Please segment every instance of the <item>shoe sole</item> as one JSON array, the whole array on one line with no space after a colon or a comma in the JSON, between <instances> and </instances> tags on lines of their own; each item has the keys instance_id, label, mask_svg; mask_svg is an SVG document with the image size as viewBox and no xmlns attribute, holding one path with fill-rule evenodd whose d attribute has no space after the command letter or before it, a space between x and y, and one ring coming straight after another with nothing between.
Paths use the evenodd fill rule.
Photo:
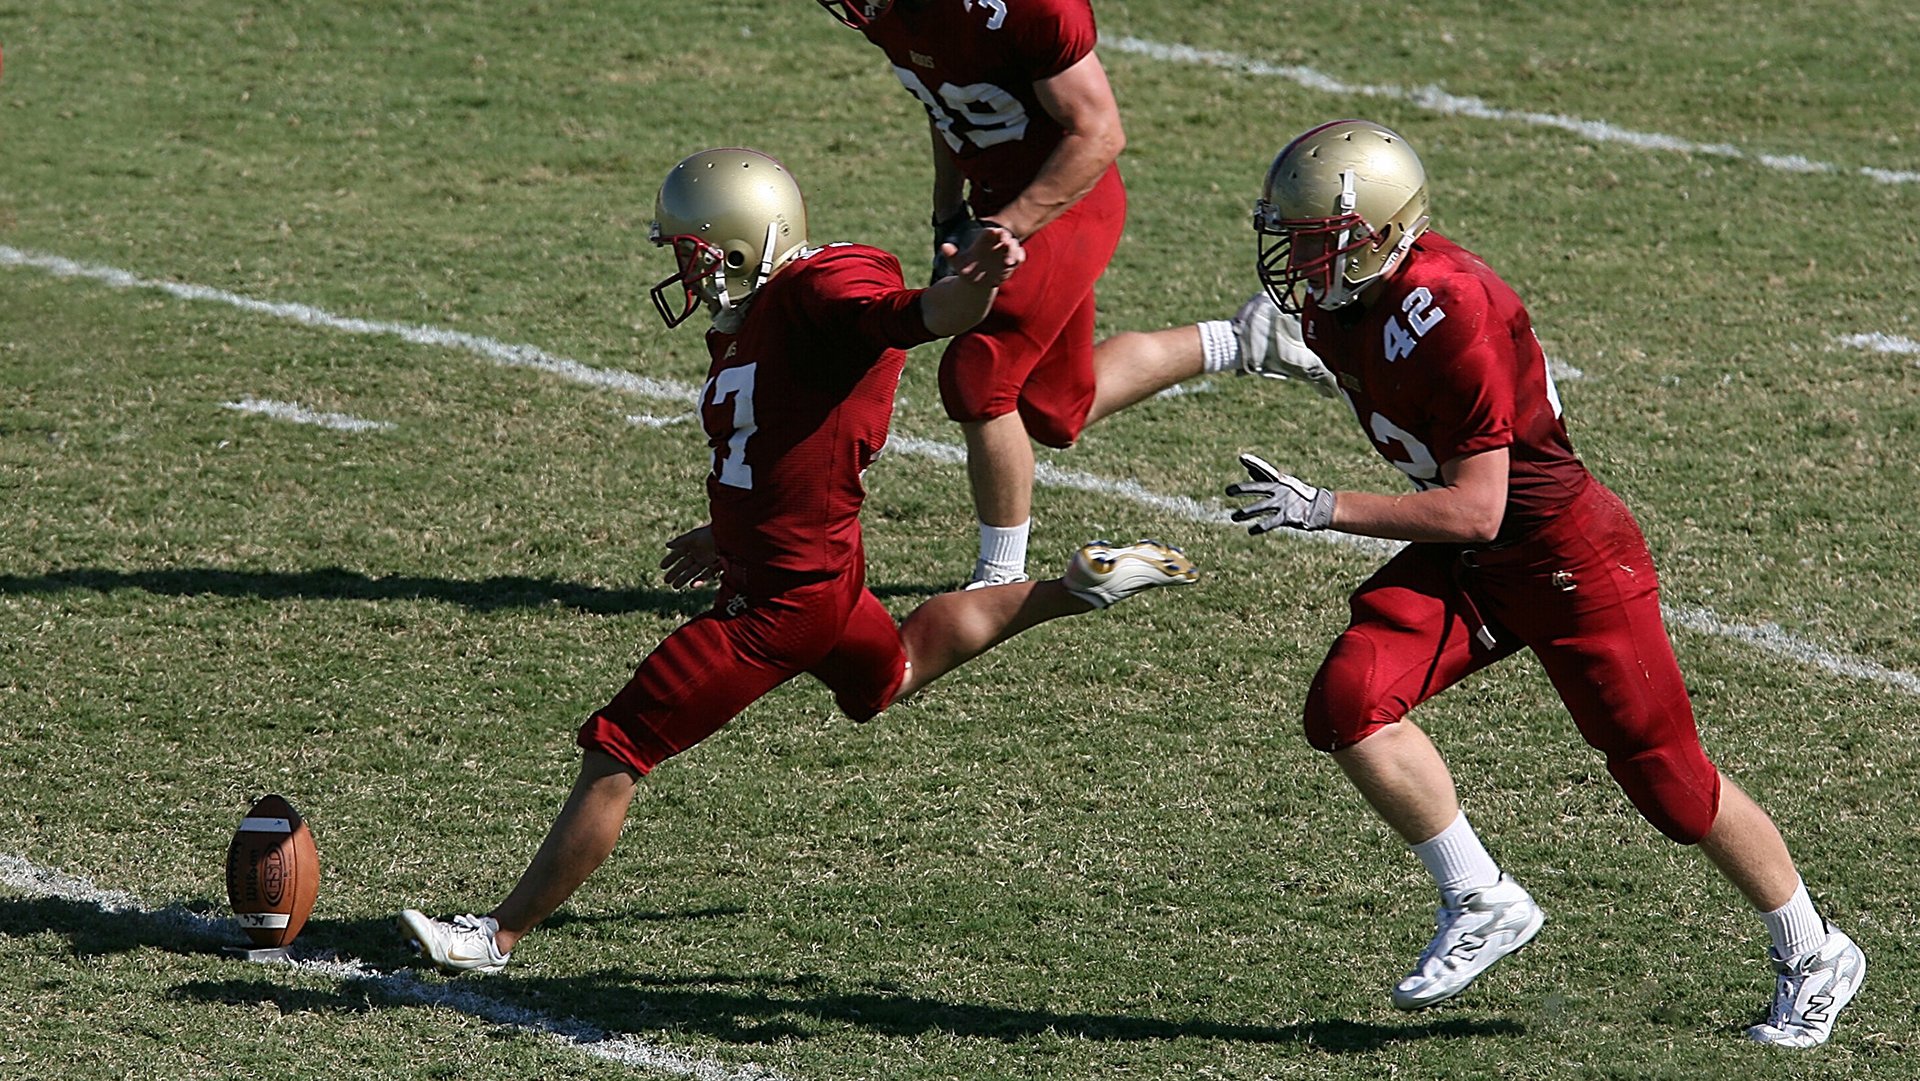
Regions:
<instances>
[{"instance_id":1,"label":"shoe sole","mask_svg":"<svg viewBox=\"0 0 1920 1081\"><path fill-rule=\"evenodd\" d=\"M1457 997L1471 987L1483 976L1501 962L1517 953L1534 939L1543 926L1545 918L1544 910L1536 905L1533 918L1522 932L1515 944L1465 982L1454 988L1435 997L1416 1000L1392 999L1392 1005L1399 1010L1410 1012L1435 1006Z\"/></svg>"}]
</instances>

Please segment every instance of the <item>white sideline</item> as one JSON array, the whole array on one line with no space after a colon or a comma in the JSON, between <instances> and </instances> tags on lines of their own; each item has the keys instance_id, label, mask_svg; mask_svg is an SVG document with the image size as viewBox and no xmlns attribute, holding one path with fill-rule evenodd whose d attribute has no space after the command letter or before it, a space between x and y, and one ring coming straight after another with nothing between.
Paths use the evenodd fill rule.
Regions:
<instances>
[{"instance_id":1,"label":"white sideline","mask_svg":"<svg viewBox=\"0 0 1920 1081\"><path fill-rule=\"evenodd\" d=\"M0 265L39 269L57 276L95 280L116 288L156 289L182 299L215 302L308 325L358 334L395 336L409 342L460 350L505 366L530 368L590 387L610 389L685 406L695 401L699 388L690 383L637 376L624 371L598 368L524 344L508 344L493 339L434 327L346 318L303 304L263 301L208 287L146 279L123 270L0 246ZM1750 626L1732 623L1705 609L1663 603L1665 618L1672 625L1741 642L1761 651L1840 675L1879 683L1920 695L1920 676L1800 640L1773 624ZM1152 492L1134 480L1114 480L1041 462L1036 466L1036 481L1042 485L1107 495L1202 524L1231 525L1227 510L1220 503ZM940 462L957 463L965 461L965 447L894 433L887 448ZM1298 538L1350 546L1371 553L1391 552L1399 546L1388 542L1333 532L1298 534ZM1907 341L1882 335L1857 335L1842 342L1853 344Z\"/></svg>"},{"instance_id":2,"label":"white sideline","mask_svg":"<svg viewBox=\"0 0 1920 1081\"><path fill-rule=\"evenodd\" d=\"M1884 184L1920 184L1920 172L1864 166L1853 169L1796 155L1779 155L1749 152L1731 144L1705 144L1677 136L1619 128L1607 122L1493 106L1478 98L1452 94L1432 85L1417 87L1349 83L1306 66L1275 64L1230 52L1154 42L1128 35L1100 41L1102 48L1156 60L1191 64L1258 76L1280 77L1313 91L1346 97L1358 96L1396 100L1436 113L1559 129L1596 142L1624 144L1647 150L1680 152L1751 161L1773 170L1803 174L1832 174L1851 173Z\"/></svg>"},{"instance_id":3,"label":"white sideline","mask_svg":"<svg viewBox=\"0 0 1920 1081\"><path fill-rule=\"evenodd\" d=\"M697 1081L786 1081L780 1074L751 1063L736 1067L712 1060L692 1057L632 1037L611 1033L570 1018L562 1019L494 1000L479 991L450 983L421 981L408 971L385 973L354 959L298 959L282 963L298 970L353 983L356 989L369 987L394 1000L450 1009L493 1024L525 1029L552 1037L570 1050L636 1068ZM36 865L20 856L0 853L0 885L25 894L97 906L104 914L142 920L213 948L222 944L245 944L233 921L170 906L151 910L127 893L100 888L86 879Z\"/></svg>"}]
</instances>

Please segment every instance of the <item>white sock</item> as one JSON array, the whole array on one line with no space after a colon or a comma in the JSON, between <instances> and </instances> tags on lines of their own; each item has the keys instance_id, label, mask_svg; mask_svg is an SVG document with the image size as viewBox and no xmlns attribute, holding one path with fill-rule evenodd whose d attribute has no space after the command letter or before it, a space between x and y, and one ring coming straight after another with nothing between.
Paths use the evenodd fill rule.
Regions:
<instances>
[{"instance_id":1,"label":"white sock","mask_svg":"<svg viewBox=\"0 0 1920 1081\"><path fill-rule=\"evenodd\" d=\"M1759 913L1772 939L1775 952L1783 959L1793 959L1822 945L1827 937L1827 925L1814 908L1803 881L1798 883L1795 892L1786 904L1772 911Z\"/></svg>"},{"instance_id":2,"label":"white sock","mask_svg":"<svg viewBox=\"0 0 1920 1081\"><path fill-rule=\"evenodd\" d=\"M1499 866L1491 859L1462 810L1450 826L1428 841L1409 846L1434 879L1445 903L1452 905L1461 893L1496 883L1500 876Z\"/></svg>"},{"instance_id":3,"label":"white sock","mask_svg":"<svg viewBox=\"0 0 1920 1081\"><path fill-rule=\"evenodd\" d=\"M993 526L983 522L979 524L979 558L976 564L974 578L979 579L985 577L987 573L998 572L1004 575L1024 575L1029 534L1032 522L1031 518L1017 526L1005 527Z\"/></svg>"},{"instance_id":4,"label":"white sock","mask_svg":"<svg viewBox=\"0 0 1920 1081\"><path fill-rule=\"evenodd\" d=\"M1239 366L1239 342L1231 322L1226 320L1203 321L1197 324L1203 351L1203 371L1210 373L1232 370Z\"/></svg>"}]
</instances>

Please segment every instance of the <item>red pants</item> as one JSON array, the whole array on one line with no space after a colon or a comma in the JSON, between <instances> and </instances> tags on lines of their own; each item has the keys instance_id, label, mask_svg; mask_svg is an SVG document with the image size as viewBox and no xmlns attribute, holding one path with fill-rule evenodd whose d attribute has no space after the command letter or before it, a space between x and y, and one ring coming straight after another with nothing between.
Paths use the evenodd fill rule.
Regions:
<instances>
[{"instance_id":1,"label":"red pants","mask_svg":"<svg viewBox=\"0 0 1920 1081\"><path fill-rule=\"evenodd\" d=\"M1094 397L1093 346L1096 283L1116 250L1126 219L1126 193L1117 168L1110 168L1096 186L1067 212L1024 241L1028 259L1000 290L991 311L977 327L954 338L944 353L939 373L942 399L949 418L962 423L986 420L1019 410L1029 436L1045 445L1063 449L1079 438Z\"/></svg>"},{"instance_id":2,"label":"red pants","mask_svg":"<svg viewBox=\"0 0 1920 1081\"><path fill-rule=\"evenodd\" d=\"M1457 681L1525 647L1535 653L1587 743L1605 753L1609 770L1644 816L1675 841L1694 843L1706 834L1717 812L1720 776L1700 745L1687 691L1661 617L1656 573L1639 528L1619 498L1595 481L1559 518L1508 548L1464 553L1454 545L1411 544L1360 586L1351 599L1352 622L1334 644L1310 688L1304 717L1308 740L1327 752L1354 745ZM1477 614L1496 640L1491 649L1473 642Z\"/></svg>"},{"instance_id":3,"label":"red pants","mask_svg":"<svg viewBox=\"0 0 1920 1081\"><path fill-rule=\"evenodd\" d=\"M762 695L804 671L813 674L835 692L839 707L853 719L865 722L889 704L904 678L906 657L894 620L864 584L864 567L856 565L840 578L787 590L765 599L745 597L723 587L713 608L676 629L649 654L623 689L581 726L576 739L581 748L603 752L643 774L669 757L707 738Z\"/></svg>"}]
</instances>

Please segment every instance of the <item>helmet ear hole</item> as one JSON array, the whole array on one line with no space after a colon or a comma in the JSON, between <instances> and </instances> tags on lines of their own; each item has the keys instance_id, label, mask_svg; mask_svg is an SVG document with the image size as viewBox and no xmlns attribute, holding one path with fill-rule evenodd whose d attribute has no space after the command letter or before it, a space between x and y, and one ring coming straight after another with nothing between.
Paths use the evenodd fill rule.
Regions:
<instances>
[{"instance_id":1,"label":"helmet ear hole","mask_svg":"<svg viewBox=\"0 0 1920 1081\"><path fill-rule=\"evenodd\" d=\"M737 249L728 251L726 258L726 262L729 268L734 269L738 269L744 267L747 261L745 253Z\"/></svg>"}]
</instances>

